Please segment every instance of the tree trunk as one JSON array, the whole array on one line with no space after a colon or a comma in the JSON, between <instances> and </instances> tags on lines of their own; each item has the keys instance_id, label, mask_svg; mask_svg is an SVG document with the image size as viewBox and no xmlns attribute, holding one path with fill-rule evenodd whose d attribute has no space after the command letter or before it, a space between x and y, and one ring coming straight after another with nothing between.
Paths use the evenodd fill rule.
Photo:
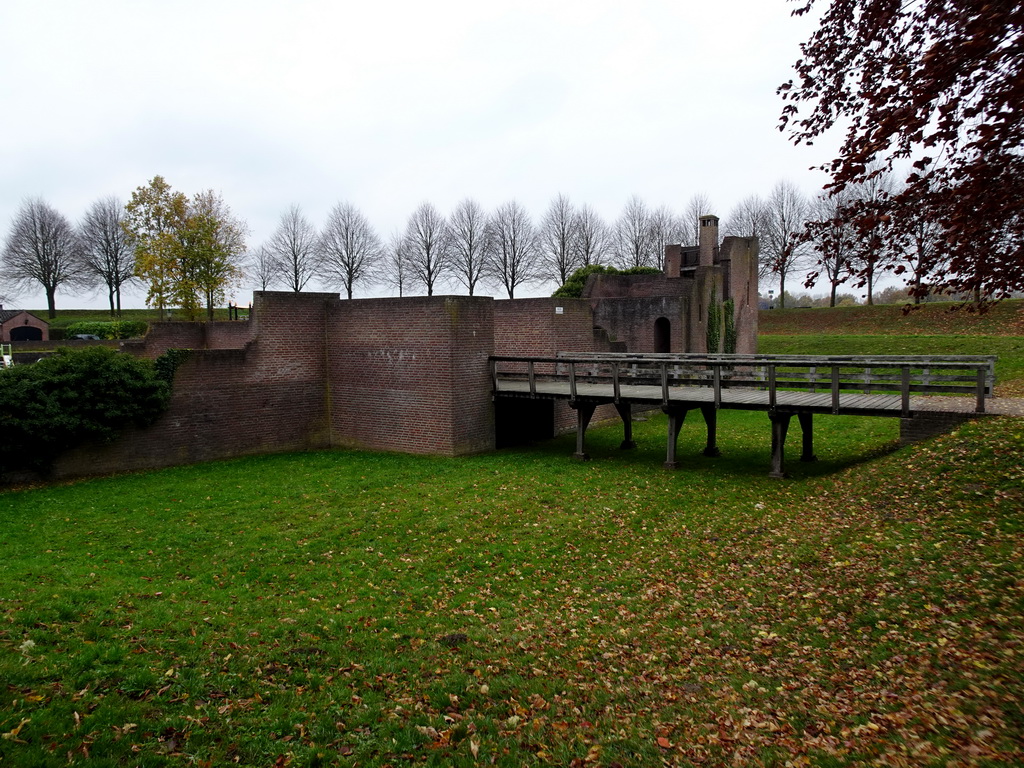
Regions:
<instances>
[{"instance_id":1,"label":"tree trunk","mask_svg":"<svg viewBox=\"0 0 1024 768\"><path fill-rule=\"evenodd\" d=\"M48 310L48 316L50 320L56 318L55 299L55 289L48 288L46 291Z\"/></svg>"}]
</instances>

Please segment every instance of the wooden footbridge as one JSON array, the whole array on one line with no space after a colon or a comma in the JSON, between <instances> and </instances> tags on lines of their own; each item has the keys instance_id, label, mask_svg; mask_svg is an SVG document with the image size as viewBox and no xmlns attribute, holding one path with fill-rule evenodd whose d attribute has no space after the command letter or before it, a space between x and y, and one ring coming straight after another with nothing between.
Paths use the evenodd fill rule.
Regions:
<instances>
[{"instance_id":1,"label":"wooden footbridge","mask_svg":"<svg viewBox=\"0 0 1024 768\"><path fill-rule=\"evenodd\" d=\"M958 412L985 413L985 400L993 395L995 356L824 356L660 354L605 354L585 355L561 354L555 357L494 356L490 358L494 399L524 398L568 401L577 414L576 458L586 460L585 431L598 405L614 405L624 424L623 448L633 448L631 421L633 407L660 407L669 417L665 467L677 468L676 447L679 432L688 411L700 409L708 429L705 455L716 456L717 410L724 409L766 411L772 426L771 477L784 477L784 446L791 418L796 415L803 431L802 461L813 461L813 416L817 414L912 418L923 414ZM921 395L959 395L954 407L948 398L930 399Z\"/></svg>"}]
</instances>

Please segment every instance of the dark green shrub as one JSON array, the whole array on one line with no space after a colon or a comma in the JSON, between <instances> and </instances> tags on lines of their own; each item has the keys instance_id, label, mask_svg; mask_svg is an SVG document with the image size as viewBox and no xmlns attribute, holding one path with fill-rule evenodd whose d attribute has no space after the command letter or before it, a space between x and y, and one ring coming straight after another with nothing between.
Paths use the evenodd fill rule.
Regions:
<instances>
[{"instance_id":1,"label":"dark green shrub","mask_svg":"<svg viewBox=\"0 0 1024 768\"><path fill-rule=\"evenodd\" d=\"M78 334L96 335L103 339L126 339L145 335L149 325L143 321L136 321L122 320L120 321L82 321L70 324L64 330L64 338L72 338Z\"/></svg>"},{"instance_id":2,"label":"dark green shrub","mask_svg":"<svg viewBox=\"0 0 1024 768\"><path fill-rule=\"evenodd\" d=\"M610 266L598 265L590 265L576 270L571 274L563 285L551 295L555 298L580 298L588 278L593 274L629 275L650 274L659 274L661 270L649 267L634 267L624 270L620 270Z\"/></svg>"},{"instance_id":3,"label":"dark green shrub","mask_svg":"<svg viewBox=\"0 0 1024 768\"><path fill-rule=\"evenodd\" d=\"M89 441L110 441L127 425L148 426L166 409L170 394L170 383L158 376L154 364L104 347L92 347L80 350L60 349L53 355L31 365L18 366L0 371L0 472L13 469L47 470L60 453Z\"/></svg>"}]
</instances>

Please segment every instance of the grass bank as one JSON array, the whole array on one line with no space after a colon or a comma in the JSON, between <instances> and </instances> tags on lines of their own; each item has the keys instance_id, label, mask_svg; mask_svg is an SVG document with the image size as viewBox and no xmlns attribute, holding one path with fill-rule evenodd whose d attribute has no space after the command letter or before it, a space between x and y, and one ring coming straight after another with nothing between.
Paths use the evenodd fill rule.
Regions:
<instances>
[{"instance_id":1,"label":"grass bank","mask_svg":"<svg viewBox=\"0 0 1024 768\"><path fill-rule=\"evenodd\" d=\"M676 473L661 470L665 424L661 416L636 425L637 452L618 452L619 429L603 426L587 436L592 463L572 463L572 436L527 450L453 459L347 452L271 456L0 494L0 763L13 766L89 766L678 765L1019 765L1024 759L1022 530L1024 435L1019 419L990 420L926 445L895 451L892 420L819 419L819 465L795 465L792 483L766 479L768 428L763 414L728 412L719 419L723 459L705 459L700 427L687 423L679 443L687 464Z\"/></svg>"},{"instance_id":2,"label":"grass bank","mask_svg":"<svg viewBox=\"0 0 1024 768\"><path fill-rule=\"evenodd\" d=\"M996 370L996 395L1006 397L1024 397L1024 336L944 335L911 334L855 335L844 333L806 333L790 335L770 334L759 336L759 352L766 354L855 354L944 355L997 355Z\"/></svg>"},{"instance_id":3,"label":"grass bank","mask_svg":"<svg viewBox=\"0 0 1024 768\"><path fill-rule=\"evenodd\" d=\"M47 316L48 309L27 310L38 317L47 320L51 328L65 328L75 323L84 322L109 322L113 320L151 322L157 322L160 318L159 311L151 308L141 309L123 309L117 317L112 317L108 309L57 309L57 316L51 320ZM229 320L228 308L214 308L214 320ZM182 319L181 312L172 309L172 319ZM205 309L201 319L205 320ZM247 306L243 311L248 312Z\"/></svg>"},{"instance_id":4,"label":"grass bank","mask_svg":"<svg viewBox=\"0 0 1024 768\"><path fill-rule=\"evenodd\" d=\"M938 336L943 335L1024 336L1024 300L1008 300L990 306L983 314L952 303L925 304L907 312L902 305L883 305L761 311L759 315L759 333L764 334L778 334L787 335L804 334L915 335Z\"/></svg>"}]
</instances>

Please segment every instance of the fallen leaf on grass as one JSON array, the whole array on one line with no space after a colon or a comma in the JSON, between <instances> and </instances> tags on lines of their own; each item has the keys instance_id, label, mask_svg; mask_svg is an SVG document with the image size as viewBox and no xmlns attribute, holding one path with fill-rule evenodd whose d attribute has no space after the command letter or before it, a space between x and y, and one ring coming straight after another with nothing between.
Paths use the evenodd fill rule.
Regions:
<instances>
[{"instance_id":1,"label":"fallen leaf on grass","mask_svg":"<svg viewBox=\"0 0 1024 768\"><path fill-rule=\"evenodd\" d=\"M25 744L25 741L17 738L22 728L32 720L29 718L24 718L15 728L8 732L0 734L0 738L18 743Z\"/></svg>"}]
</instances>

